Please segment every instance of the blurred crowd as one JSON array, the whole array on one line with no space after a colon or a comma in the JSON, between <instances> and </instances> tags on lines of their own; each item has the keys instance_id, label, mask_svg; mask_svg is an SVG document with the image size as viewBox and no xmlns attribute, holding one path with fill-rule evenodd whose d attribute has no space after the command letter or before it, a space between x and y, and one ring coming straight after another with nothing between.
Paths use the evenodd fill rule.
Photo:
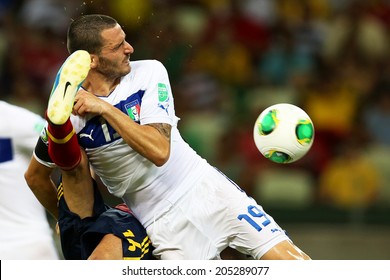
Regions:
<instances>
[{"instance_id":1,"label":"blurred crowd","mask_svg":"<svg viewBox=\"0 0 390 280\"><path fill-rule=\"evenodd\" d=\"M68 54L66 48L66 31L70 20L82 14L99 13L111 15L122 25L127 34L127 41L136 49L130 60L158 59L167 67L172 85L177 114L181 119L178 126L184 137L196 151L225 173L262 204L289 209L293 207L303 208L321 205L347 210L390 207L390 0L384 0L119 0L110 1L32 0L0 0L0 99L25 107L43 115L56 72ZM296 104L305 110L313 120L315 128L315 141L309 153L296 163L283 165L270 162L260 155L253 141L253 126L259 113L270 105L283 102Z\"/></svg>"}]
</instances>

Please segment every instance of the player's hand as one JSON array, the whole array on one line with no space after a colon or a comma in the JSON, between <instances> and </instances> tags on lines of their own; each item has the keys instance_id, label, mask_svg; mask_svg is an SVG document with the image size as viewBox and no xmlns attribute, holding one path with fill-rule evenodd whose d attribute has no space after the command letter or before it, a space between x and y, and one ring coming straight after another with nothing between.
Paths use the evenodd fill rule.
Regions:
<instances>
[{"instance_id":1,"label":"player's hand","mask_svg":"<svg viewBox=\"0 0 390 280\"><path fill-rule=\"evenodd\" d=\"M80 89L76 95L72 114L83 116L87 114L102 115L105 109L107 111L107 107L111 106L110 104L101 99L97 97L93 94L82 89Z\"/></svg>"}]
</instances>

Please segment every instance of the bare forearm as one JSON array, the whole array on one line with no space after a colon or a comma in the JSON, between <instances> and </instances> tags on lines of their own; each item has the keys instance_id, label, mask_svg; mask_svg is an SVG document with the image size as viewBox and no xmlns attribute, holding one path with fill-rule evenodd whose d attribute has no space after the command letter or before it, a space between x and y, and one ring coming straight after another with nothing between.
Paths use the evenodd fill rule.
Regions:
<instances>
[{"instance_id":1,"label":"bare forearm","mask_svg":"<svg viewBox=\"0 0 390 280\"><path fill-rule=\"evenodd\" d=\"M47 210L54 218L58 219L57 195L56 188L54 184L51 179L51 169L42 165L38 162L32 156L29 166L24 175L26 181L31 190L34 194L38 200Z\"/></svg>"},{"instance_id":2,"label":"bare forearm","mask_svg":"<svg viewBox=\"0 0 390 280\"><path fill-rule=\"evenodd\" d=\"M122 137L127 144L140 154L154 163L155 165L160 166L164 164L167 160L170 152L169 137L162 134L159 130L152 126L144 125L140 125L131 120L128 116L124 114L118 109L112 106L107 110L103 111L102 116Z\"/></svg>"},{"instance_id":3,"label":"bare forearm","mask_svg":"<svg viewBox=\"0 0 390 280\"><path fill-rule=\"evenodd\" d=\"M74 114L82 116L89 113L102 116L121 136L128 145L138 153L158 166L162 165L168 160L170 151L170 125L166 124L160 124L140 125L132 120L129 116L110 104L85 91L81 90L76 96L73 111Z\"/></svg>"},{"instance_id":4,"label":"bare forearm","mask_svg":"<svg viewBox=\"0 0 390 280\"><path fill-rule=\"evenodd\" d=\"M55 219L58 219L58 213L57 196L54 184L52 182L51 186L49 186L43 187L43 184L39 184L39 187L34 185L30 186L30 190L31 189L38 200Z\"/></svg>"}]
</instances>

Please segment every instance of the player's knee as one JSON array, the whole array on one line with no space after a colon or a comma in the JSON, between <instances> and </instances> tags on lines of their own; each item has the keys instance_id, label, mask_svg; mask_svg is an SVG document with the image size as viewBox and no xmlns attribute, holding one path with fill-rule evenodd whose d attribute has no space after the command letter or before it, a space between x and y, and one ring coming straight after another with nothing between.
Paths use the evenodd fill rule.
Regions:
<instances>
[{"instance_id":1,"label":"player's knee","mask_svg":"<svg viewBox=\"0 0 390 280\"><path fill-rule=\"evenodd\" d=\"M262 260L311 260L311 258L290 241L285 240L287 241L283 241L276 245L261 257Z\"/></svg>"},{"instance_id":2,"label":"player's knee","mask_svg":"<svg viewBox=\"0 0 390 280\"><path fill-rule=\"evenodd\" d=\"M310 255L309 257L306 253L302 252L301 253L301 258L299 259L304 260L311 260Z\"/></svg>"}]
</instances>

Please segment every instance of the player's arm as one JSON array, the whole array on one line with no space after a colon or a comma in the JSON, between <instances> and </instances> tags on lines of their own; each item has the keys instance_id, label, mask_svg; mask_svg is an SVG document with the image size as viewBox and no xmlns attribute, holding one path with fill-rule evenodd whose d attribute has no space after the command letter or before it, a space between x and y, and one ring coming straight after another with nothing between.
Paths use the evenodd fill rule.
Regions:
<instances>
[{"instance_id":1,"label":"player's arm","mask_svg":"<svg viewBox=\"0 0 390 280\"><path fill-rule=\"evenodd\" d=\"M34 152L34 154L31 159L28 167L24 175L26 181L28 185L38 200L47 210L53 217L58 218L57 195L56 187L52 179L52 173L55 166L50 157L48 153L47 139L46 132L46 128L44 128L41 133L41 135L38 140Z\"/></svg>"},{"instance_id":2,"label":"player's arm","mask_svg":"<svg viewBox=\"0 0 390 280\"><path fill-rule=\"evenodd\" d=\"M113 234L105 234L104 236L88 258L88 260L123 260L122 244L122 240L118 237Z\"/></svg>"},{"instance_id":3,"label":"player's arm","mask_svg":"<svg viewBox=\"0 0 390 280\"><path fill-rule=\"evenodd\" d=\"M151 161L158 166L165 164L169 157L170 153L170 141L171 127L169 124L155 123L157 124L140 125L133 121L126 115L118 109L109 104L110 108L108 107L102 114L103 118L120 134L127 144L140 154Z\"/></svg>"},{"instance_id":4,"label":"player's arm","mask_svg":"<svg viewBox=\"0 0 390 280\"><path fill-rule=\"evenodd\" d=\"M80 90L75 99L75 104L73 110L77 115L83 115L87 113L91 113L101 115L122 137L127 144L144 157L148 159L156 165L161 167L168 160L170 152L170 142L171 126L168 124L161 124L139 125L118 109L110 104L85 91Z\"/></svg>"},{"instance_id":5,"label":"player's arm","mask_svg":"<svg viewBox=\"0 0 390 280\"><path fill-rule=\"evenodd\" d=\"M57 197L56 188L52 180L51 181L52 168L43 165L36 160L34 156L33 156L26 171L24 175L26 181L28 185L38 200L48 211L51 215L57 219L58 217Z\"/></svg>"}]
</instances>

